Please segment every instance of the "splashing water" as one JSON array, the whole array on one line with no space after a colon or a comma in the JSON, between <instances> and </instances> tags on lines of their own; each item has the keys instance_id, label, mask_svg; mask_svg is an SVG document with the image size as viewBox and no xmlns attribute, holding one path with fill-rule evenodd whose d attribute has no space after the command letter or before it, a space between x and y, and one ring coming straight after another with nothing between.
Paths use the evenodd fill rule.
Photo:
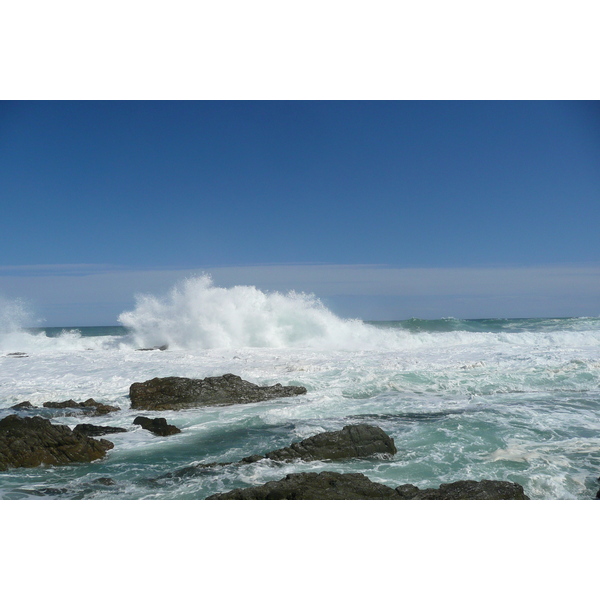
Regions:
<instances>
[{"instance_id":1,"label":"splashing water","mask_svg":"<svg viewBox=\"0 0 600 600\"><path fill-rule=\"evenodd\" d=\"M189 349L249 347L317 347L322 349L363 347L382 342L382 332L357 320L344 320L331 313L315 296L292 291L286 294L276 292L266 293L252 286L216 287L208 275L188 279L173 288L165 298L161 299L148 295L138 295L136 309L120 314L119 321L133 332L136 343L145 346L166 345Z\"/></svg>"},{"instance_id":2,"label":"splashing water","mask_svg":"<svg viewBox=\"0 0 600 600\"><path fill-rule=\"evenodd\" d=\"M21 299L9 299L0 296L0 334L8 334L20 331L25 327L32 325L36 320L30 307L27 302Z\"/></svg>"}]
</instances>

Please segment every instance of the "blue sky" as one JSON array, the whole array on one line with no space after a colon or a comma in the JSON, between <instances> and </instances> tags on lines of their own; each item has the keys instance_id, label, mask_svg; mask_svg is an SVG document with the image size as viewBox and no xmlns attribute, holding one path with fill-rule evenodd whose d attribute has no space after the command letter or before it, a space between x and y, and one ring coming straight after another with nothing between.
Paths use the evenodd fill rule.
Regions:
<instances>
[{"instance_id":1,"label":"blue sky","mask_svg":"<svg viewBox=\"0 0 600 600\"><path fill-rule=\"evenodd\" d=\"M208 271L217 285L254 285L266 290L314 292L340 316L372 319L460 317L593 316L600 315L600 103L548 101L349 101L19 102L0 102L0 196L2 200L0 298L26 300L47 325L115 324L119 313L132 307L135 293L162 293L182 277Z\"/></svg>"}]
</instances>

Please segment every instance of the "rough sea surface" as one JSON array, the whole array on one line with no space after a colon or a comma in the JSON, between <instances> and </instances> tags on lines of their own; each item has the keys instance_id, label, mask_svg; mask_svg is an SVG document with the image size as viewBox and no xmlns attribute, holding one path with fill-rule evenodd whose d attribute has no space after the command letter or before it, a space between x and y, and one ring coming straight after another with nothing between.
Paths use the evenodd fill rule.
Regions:
<instances>
[{"instance_id":1,"label":"rough sea surface","mask_svg":"<svg viewBox=\"0 0 600 600\"><path fill-rule=\"evenodd\" d=\"M23 417L37 414L72 427L81 422L124 427L128 432L102 436L115 443L105 459L88 464L8 470L0 473L0 499L202 499L215 493L280 479L288 473L306 471L361 472L374 481L393 486L410 483L423 488L463 479L503 479L521 484L531 499L593 499L600 486L600 317L548 319L418 320L367 323L340 319L309 295L265 293L248 286L215 288L207 277L185 281L164 298L138 297L135 310L120 315L120 327L23 329L14 317L0 319L0 419L14 411L9 407L27 400L37 407L48 401L93 399L120 407L120 411L92 419L50 409L20 412ZM167 376L199 378L232 373L259 385L305 385L308 394L255 404L155 413L131 410L127 391L133 382ZM253 454L263 454L324 431L333 431L354 423L377 425L394 438L399 453L390 459L278 464L269 461L205 469L194 476L175 478L162 476L200 462L231 462ZM164 417L183 433L162 439L132 423L137 415ZM138 351L167 343L168 350Z\"/></svg>"}]
</instances>

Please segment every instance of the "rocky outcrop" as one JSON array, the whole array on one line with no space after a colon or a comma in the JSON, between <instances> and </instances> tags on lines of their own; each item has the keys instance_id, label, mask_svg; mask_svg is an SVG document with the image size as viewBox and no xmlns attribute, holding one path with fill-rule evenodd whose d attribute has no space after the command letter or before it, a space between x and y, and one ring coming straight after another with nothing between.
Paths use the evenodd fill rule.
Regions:
<instances>
[{"instance_id":1,"label":"rocky outcrop","mask_svg":"<svg viewBox=\"0 0 600 600\"><path fill-rule=\"evenodd\" d=\"M142 416L138 416L132 423L139 425L143 428L159 436L167 436L179 433L182 431L174 425L168 424L165 418L156 418L152 419Z\"/></svg>"},{"instance_id":2,"label":"rocky outcrop","mask_svg":"<svg viewBox=\"0 0 600 600\"><path fill-rule=\"evenodd\" d=\"M430 488L421 490L415 486L409 484L397 487L396 490L402 499L417 500L525 500L529 499L524 493L523 487L518 484L506 481L490 480L483 480L479 482L470 480L463 480L447 484L441 484L438 489Z\"/></svg>"},{"instance_id":3,"label":"rocky outcrop","mask_svg":"<svg viewBox=\"0 0 600 600\"><path fill-rule=\"evenodd\" d=\"M392 500L399 499L398 495L394 489L384 485L373 482L363 475L358 473L343 474L331 472L303 473L290 474L281 480L274 482L269 482L261 486L233 490L225 493L209 496L207 500Z\"/></svg>"},{"instance_id":4,"label":"rocky outcrop","mask_svg":"<svg viewBox=\"0 0 600 600\"><path fill-rule=\"evenodd\" d=\"M362 474L356 473L343 474L331 472L303 473L290 474L281 480L254 487L239 489L209 496L207 500L376 500L438 499L443 500L472 499L477 500L502 500L507 499L524 500L528 499L520 485L502 481L460 481L455 483L442 485L439 490L432 489L422 490L410 485L400 486L395 489L372 481Z\"/></svg>"},{"instance_id":5,"label":"rocky outcrop","mask_svg":"<svg viewBox=\"0 0 600 600\"><path fill-rule=\"evenodd\" d=\"M77 409L81 409L87 412L92 416L100 416L120 410L119 407L112 406L100 403L91 398L83 402L75 402L74 400L70 400L62 402L45 402L42 407L46 408L63 409L67 408Z\"/></svg>"},{"instance_id":6,"label":"rocky outcrop","mask_svg":"<svg viewBox=\"0 0 600 600\"><path fill-rule=\"evenodd\" d=\"M0 422L0 471L13 467L36 467L42 465L61 465L76 462L90 462L104 457L107 451L115 446L109 440L95 440L84 435L73 431L69 427L62 425L53 425L49 420L38 417L21 417L17 415L9 415Z\"/></svg>"},{"instance_id":7,"label":"rocky outcrop","mask_svg":"<svg viewBox=\"0 0 600 600\"><path fill-rule=\"evenodd\" d=\"M83 423L85 424L79 424L74 427L73 431L87 436L94 437L111 434L118 433L127 432L127 429L118 427L108 426L99 426L91 424Z\"/></svg>"},{"instance_id":8,"label":"rocky outcrop","mask_svg":"<svg viewBox=\"0 0 600 600\"><path fill-rule=\"evenodd\" d=\"M298 459L307 461L316 460L343 460L353 458L365 458L380 454L393 455L397 452L394 442L380 427L364 424L346 426L340 431L320 433L288 447L266 453L265 458L277 461L289 461Z\"/></svg>"},{"instance_id":9,"label":"rocky outcrop","mask_svg":"<svg viewBox=\"0 0 600 600\"><path fill-rule=\"evenodd\" d=\"M283 386L279 384L271 386L260 386L243 380L238 376L231 374L226 374L219 377L208 377L204 379L192 379L176 377L155 378L149 381L133 383L130 387L131 408L143 410L177 410L204 406L227 405L258 402L280 397L286 397L306 393L306 388L298 386Z\"/></svg>"}]
</instances>

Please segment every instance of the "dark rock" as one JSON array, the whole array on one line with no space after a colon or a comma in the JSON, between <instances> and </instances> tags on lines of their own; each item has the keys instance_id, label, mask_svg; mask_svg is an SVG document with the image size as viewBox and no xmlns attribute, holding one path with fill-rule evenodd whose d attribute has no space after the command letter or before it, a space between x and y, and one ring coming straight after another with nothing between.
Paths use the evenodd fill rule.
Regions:
<instances>
[{"instance_id":1,"label":"dark rock","mask_svg":"<svg viewBox=\"0 0 600 600\"><path fill-rule=\"evenodd\" d=\"M82 434L71 431L69 427L62 425L53 425L49 420L38 417L21 417L17 415L9 415L0 422L0 471L13 467L36 467L42 465L60 465L75 462L89 462L104 457L107 450L115 447L109 440L95 440Z\"/></svg>"},{"instance_id":2,"label":"dark rock","mask_svg":"<svg viewBox=\"0 0 600 600\"><path fill-rule=\"evenodd\" d=\"M164 351L168 349L168 345L166 344L159 346L155 346L151 348L140 348L136 350L138 351L151 351L155 350Z\"/></svg>"},{"instance_id":3,"label":"dark rock","mask_svg":"<svg viewBox=\"0 0 600 600\"><path fill-rule=\"evenodd\" d=\"M69 400L62 402L45 402L42 407L51 408L76 408L78 409L83 407L78 403L73 400Z\"/></svg>"},{"instance_id":4,"label":"dark rock","mask_svg":"<svg viewBox=\"0 0 600 600\"><path fill-rule=\"evenodd\" d=\"M70 400L62 402L44 402L43 407L47 408L62 409L69 408L87 410L91 416L100 416L120 410L121 408L100 403L91 398L83 402L75 402L74 400Z\"/></svg>"},{"instance_id":5,"label":"dark rock","mask_svg":"<svg viewBox=\"0 0 600 600\"><path fill-rule=\"evenodd\" d=\"M465 480L447 484L441 484L438 490L433 488L420 490L414 486L408 485L401 486L395 490L405 499L418 500L525 500L529 499L524 493L523 487L518 484L506 481L483 480L479 482L470 480Z\"/></svg>"},{"instance_id":6,"label":"dark rock","mask_svg":"<svg viewBox=\"0 0 600 600\"><path fill-rule=\"evenodd\" d=\"M147 417L139 416L132 423L139 425L143 428L159 436L167 436L179 433L182 431L175 426L167 423L165 418L157 418L151 419Z\"/></svg>"},{"instance_id":7,"label":"dark rock","mask_svg":"<svg viewBox=\"0 0 600 600\"><path fill-rule=\"evenodd\" d=\"M277 461L289 461L298 459L305 460L342 460L352 458L365 458L379 454L394 455L397 451L393 440L379 427L363 424L346 426L340 431L320 433L288 447L270 452L265 455L266 458Z\"/></svg>"},{"instance_id":8,"label":"dark rock","mask_svg":"<svg viewBox=\"0 0 600 600\"><path fill-rule=\"evenodd\" d=\"M290 474L280 481L269 482L261 486L233 490L229 492L212 495L206 499L210 500L371 500L392 500L399 499L398 495L394 489L384 485L372 482L364 475L357 473L342 474L331 472L303 473Z\"/></svg>"},{"instance_id":9,"label":"dark rock","mask_svg":"<svg viewBox=\"0 0 600 600\"><path fill-rule=\"evenodd\" d=\"M26 353L22 352L14 352L6 354L6 356L16 358L21 358L28 357L28 355Z\"/></svg>"},{"instance_id":10,"label":"dark rock","mask_svg":"<svg viewBox=\"0 0 600 600\"><path fill-rule=\"evenodd\" d=\"M240 463L249 464L257 462L265 458L263 455L252 455L242 459L239 461Z\"/></svg>"},{"instance_id":11,"label":"dark rock","mask_svg":"<svg viewBox=\"0 0 600 600\"><path fill-rule=\"evenodd\" d=\"M92 483L96 483L100 485L108 486L112 486L116 485L116 483L112 478L102 477L96 479L92 481Z\"/></svg>"},{"instance_id":12,"label":"dark rock","mask_svg":"<svg viewBox=\"0 0 600 600\"><path fill-rule=\"evenodd\" d=\"M61 495L70 491L66 488L38 488L34 489L24 489L18 490L32 495L39 496L56 496Z\"/></svg>"},{"instance_id":13,"label":"dark rock","mask_svg":"<svg viewBox=\"0 0 600 600\"><path fill-rule=\"evenodd\" d=\"M19 403L10 407L11 410L18 410L31 409L35 408L29 401L26 401Z\"/></svg>"},{"instance_id":14,"label":"dark rock","mask_svg":"<svg viewBox=\"0 0 600 600\"><path fill-rule=\"evenodd\" d=\"M73 430L75 432L92 437L117 433L127 432L127 429L118 427L106 426L99 426L91 424L77 424Z\"/></svg>"},{"instance_id":15,"label":"dark rock","mask_svg":"<svg viewBox=\"0 0 600 600\"><path fill-rule=\"evenodd\" d=\"M366 476L356 473L343 474L330 472L289 474L284 479L259 486L234 490L210 496L207 500L367 500L371 499L394 500L423 499L456 500L525 500L529 499L524 493L522 486L510 482L484 480L480 482L464 481L441 485L439 490L433 489L420 490L415 486L408 484L395 489L370 481Z\"/></svg>"},{"instance_id":16,"label":"dark rock","mask_svg":"<svg viewBox=\"0 0 600 600\"><path fill-rule=\"evenodd\" d=\"M192 379L177 377L155 378L149 381L133 383L130 387L131 408L145 410L176 410L204 406L227 405L258 402L280 397L286 397L306 393L306 388L298 386L283 386L279 384L271 386L260 386L243 380L238 376L231 374L226 374L219 377L208 377L204 379Z\"/></svg>"}]
</instances>

